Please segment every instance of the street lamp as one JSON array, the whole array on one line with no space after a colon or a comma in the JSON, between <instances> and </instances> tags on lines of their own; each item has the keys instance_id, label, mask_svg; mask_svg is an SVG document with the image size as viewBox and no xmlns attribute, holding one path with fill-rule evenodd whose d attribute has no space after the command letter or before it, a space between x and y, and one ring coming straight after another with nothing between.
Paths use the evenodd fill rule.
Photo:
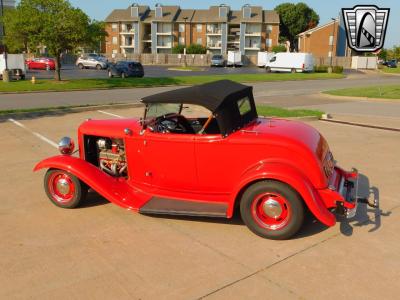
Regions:
<instances>
[{"instance_id":1,"label":"street lamp","mask_svg":"<svg viewBox=\"0 0 400 300\"><path fill-rule=\"evenodd\" d=\"M333 26L332 39L331 43L330 47L331 45L330 58L330 67L329 71L330 73L332 72L333 58L334 39L335 35L336 27L336 18L331 18L332 21L334 21Z\"/></svg>"},{"instance_id":2,"label":"street lamp","mask_svg":"<svg viewBox=\"0 0 400 300\"><path fill-rule=\"evenodd\" d=\"M3 45L4 49L5 68L5 69L3 72L2 77L4 82L9 82L9 76L8 65L7 54L6 45ZM5 28L3 16L4 16L4 5L3 0L0 0L1 8L1 16L3 20L2 24L3 26L2 30L3 36L3 40L5 36Z\"/></svg>"}]
</instances>

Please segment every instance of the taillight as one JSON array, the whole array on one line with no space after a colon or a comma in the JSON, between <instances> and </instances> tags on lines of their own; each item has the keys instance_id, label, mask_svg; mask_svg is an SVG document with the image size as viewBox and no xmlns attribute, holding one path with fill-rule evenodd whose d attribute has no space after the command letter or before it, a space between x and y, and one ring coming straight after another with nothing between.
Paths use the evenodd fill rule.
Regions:
<instances>
[{"instance_id":1,"label":"taillight","mask_svg":"<svg viewBox=\"0 0 400 300\"><path fill-rule=\"evenodd\" d=\"M335 163L332 153L329 151L328 151L324 159L323 163L323 167L325 175L328 178L330 178L333 173L334 169Z\"/></svg>"}]
</instances>

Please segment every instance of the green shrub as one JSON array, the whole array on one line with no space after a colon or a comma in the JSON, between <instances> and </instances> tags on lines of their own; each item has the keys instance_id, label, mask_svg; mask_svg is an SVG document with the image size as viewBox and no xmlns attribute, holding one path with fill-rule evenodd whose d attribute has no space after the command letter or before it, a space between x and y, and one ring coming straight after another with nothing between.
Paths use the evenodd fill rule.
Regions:
<instances>
[{"instance_id":1,"label":"green shrub","mask_svg":"<svg viewBox=\"0 0 400 300\"><path fill-rule=\"evenodd\" d=\"M185 46L183 45L177 45L172 48L172 53L175 54L183 54L184 52L184 50Z\"/></svg>"},{"instance_id":2,"label":"green shrub","mask_svg":"<svg viewBox=\"0 0 400 300\"><path fill-rule=\"evenodd\" d=\"M205 54L207 53L207 49L201 45L199 44L191 44L191 45L187 47L187 54Z\"/></svg>"},{"instance_id":3,"label":"green shrub","mask_svg":"<svg viewBox=\"0 0 400 300\"><path fill-rule=\"evenodd\" d=\"M319 73L327 73L329 68L329 66L325 65L314 66L314 72ZM333 66L332 69L332 73L342 74L343 72L343 67L341 66Z\"/></svg>"},{"instance_id":4,"label":"green shrub","mask_svg":"<svg viewBox=\"0 0 400 300\"><path fill-rule=\"evenodd\" d=\"M272 52L277 53L282 52L286 52L286 46L281 44L279 45L273 46L272 48Z\"/></svg>"},{"instance_id":5,"label":"green shrub","mask_svg":"<svg viewBox=\"0 0 400 300\"><path fill-rule=\"evenodd\" d=\"M345 69L341 66L333 66L332 71L334 73L341 74L343 73L343 69Z\"/></svg>"},{"instance_id":6,"label":"green shrub","mask_svg":"<svg viewBox=\"0 0 400 300\"><path fill-rule=\"evenodd\" d=\"M328 71L328 66L324 65L318 65L320 66L315 66L314 68L314 72L319 73L327 73Z\"/></svg>"}]
</instances>

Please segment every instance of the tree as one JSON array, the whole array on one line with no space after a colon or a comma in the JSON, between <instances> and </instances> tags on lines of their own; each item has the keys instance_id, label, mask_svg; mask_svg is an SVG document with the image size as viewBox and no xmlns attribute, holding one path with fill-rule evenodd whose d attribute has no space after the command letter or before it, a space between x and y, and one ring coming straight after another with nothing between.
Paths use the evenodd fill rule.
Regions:
<instances>
[{"instance_id":1,"label":"tree","mask_svg":"<svg viewBox=\"0 0 400 300\"><path fill-rule=\"evenodd\" d=\"M207 52L207 48L199 44L192 44L187 47L187 54L206 54Z\"/></svg>"},{"instance_id":2,"label":"tree","mask_svg":"<svg viewBox=\"0 0 400 300\"><path fill-rule=\"evenodd\" d=\"M275 11L279 14L280 18L280 35L291 43L292 51L297 43L297 35L302 32L317 26L319 22L319 17L317 13L311 8L304 3L300 3L295 4L291 3L284 3L279 5L275 7Z\"/></svg>"},{"instance_id":3,"label":"tree","mask_svg":"<svg viewBox=\"0 0 400 300\"><path fill-rule=\"evenodd\" d=\"M66 0L21 0L13 13L8 12L4 19L6 30L6 45L13 43L20 44L27 49L35 49L40 45L46 46L49 54L55 57L56 65L55 80L61 80L60 67L61 55L66 51L73 51L78 47L90 43L95 42L101 32L99 24L91 21L87 15L80 9L72 7L70 3Z\"/></svg>"},{"instance_id":4,"label":"tree","mask_svg":"<svg viewBox=\"0 0 400 300\"><path fill-rule=\"evenodd\" d=\"M183 45L177 45L172 48L172 53L175 54L183 54L184 52L184 50L185 46Z\"/></svg>"},{"instance_id":5,"label":"tree","mask_svg":"<svg viewBox=\"0 0 400 300\"><path fill-rule=\"evenodd\" d=\"M277 45L272 47L272 52L277 53L282 52L286 52L286 46L281 44Z\"/></svg>"},{"instance_id":6,"label":"tree","mask_svg":"<svg viewBox=\"0 0 400 300\"><path fill-rule=\"evenodd\" d=\"M109 34L105 31L105 23L100 21L92 20L89 25L87 29L87 36L83 45L81 45L81 46L94 50L99 53L101 52L101 43L105 41L105 37Z\"/></svg>"}]
</instances>

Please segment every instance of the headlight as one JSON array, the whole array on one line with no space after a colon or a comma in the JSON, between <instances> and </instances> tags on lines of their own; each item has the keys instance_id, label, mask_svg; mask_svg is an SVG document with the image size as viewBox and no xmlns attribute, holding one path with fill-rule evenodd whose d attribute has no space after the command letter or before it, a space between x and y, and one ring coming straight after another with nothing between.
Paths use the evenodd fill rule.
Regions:
<instances>
[{"instance_id":1,"label":"headlight","mask_svg":"<svg viewBox=\"0 0 400 300\"><path fill-rule=\"evenodd\" d=\"M65 137L61 139L58 145L59 150L61 154L66 155L71 155L74 150L75 145L73 140L72 139L68 137Z\"/></svg>"}]
</instances>

